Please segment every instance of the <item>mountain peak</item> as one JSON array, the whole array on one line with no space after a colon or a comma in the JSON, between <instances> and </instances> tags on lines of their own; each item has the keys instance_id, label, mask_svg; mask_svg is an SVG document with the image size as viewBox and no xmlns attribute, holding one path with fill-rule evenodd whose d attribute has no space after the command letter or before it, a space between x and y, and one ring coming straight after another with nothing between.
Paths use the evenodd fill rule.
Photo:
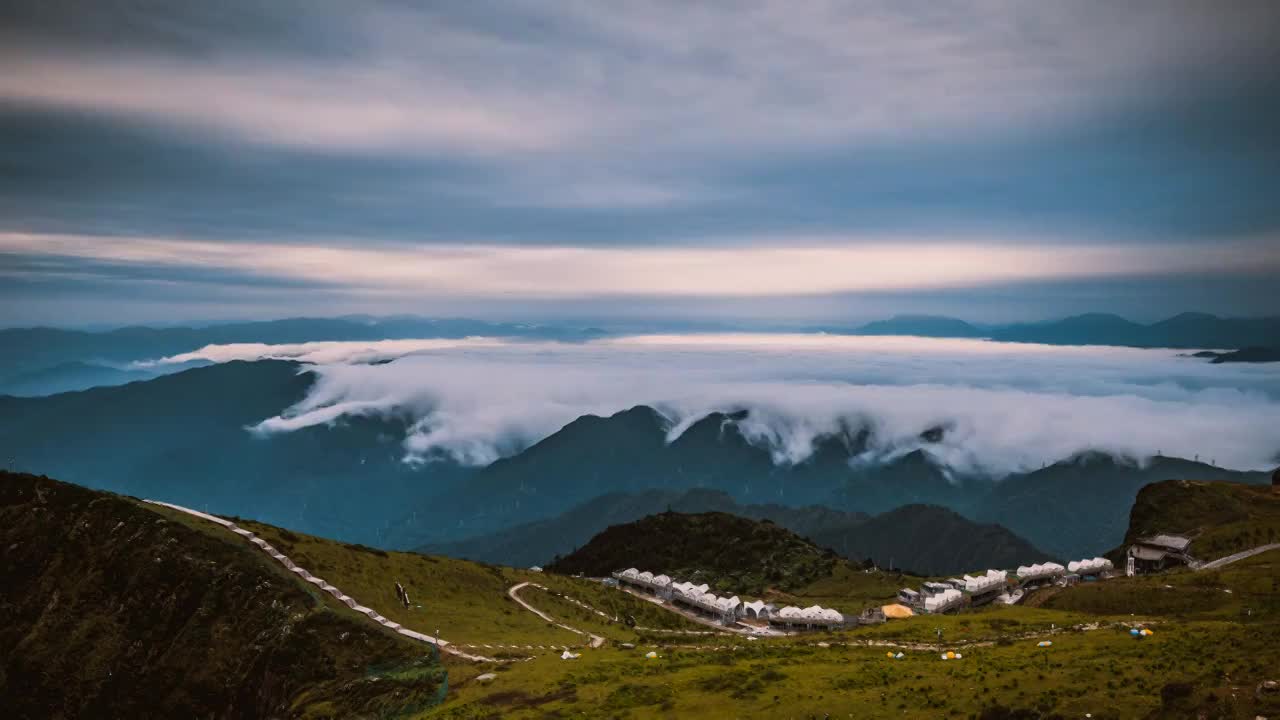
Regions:
<instances>
[{"instance_id":1,"label":"mountain peak","mask_svg":"<svg viewBox=\"0 0 1280 720\"><path fill-rule=\"evenodd\" d=\"M928 337L977 337L983 334L978 328L963 320L944 316L926 315L895 315L889 319L871 322L861 326L854 332L864 335L910 335Z\"/></svg>"},{"instance_id":2,"label":"mountain peak","mask_svg":"<svg viewBox=\"0 0 1280 720\"><path fill-rule=\"evenodd\" d=\"M611 526L594 537L580 549L548 566L548 570L567 574L580 573L600 577L629 566L686 580L707 582L722 589L737 592L758 593L769 587L789 589L800 587L830 575L837 560L835 554L773 523L750 519L723 512L686 513L663 512L632 522Z\"/></svg>"}]
</instances>

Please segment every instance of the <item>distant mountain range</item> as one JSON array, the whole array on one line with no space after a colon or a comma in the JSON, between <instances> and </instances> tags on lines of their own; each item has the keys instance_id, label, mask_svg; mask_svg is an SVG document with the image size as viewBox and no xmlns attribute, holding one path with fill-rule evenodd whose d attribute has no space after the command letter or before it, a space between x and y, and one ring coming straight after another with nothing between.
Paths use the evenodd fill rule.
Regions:
<instances>
[{"instance_id":1,"label":"distant mountain range","mask_svg":"<svg viewBox=\"0 0 1280 720\"><path fill-rule=\"evenodd\" d=\"M606 330L549 325L493 322L456 318L346 316L335 318L294 318L270 321L220 324L203 327L132 327L96 332L39 327L0 330L0 394L39 395L124 383L156 373L128 366L134 362L193 351L210 344L245 343L283 344L316 341L361 341L420 338L458 338L470 336L529 338L575 342L606 336ZM1222 318L1202 313L1185 313L1148 325L1136 323L1116 315L1093 313L1040 323L1001 325L980 325L949 317L905 314L859 326L818 326L805 330L858 335L908 335L943 338L988 338L1001 341L1077 345L1085 344L1231 350L1255 348L1249 356L1225 358L1221 361L1272 362L1280 351L1275 346L1280 335L1280 317L1252 318Z\"/></svg>"},{"instance_id":2,"label":"distant mountain range","mask_svg":"<svg viewBox=\"0 0 1280 720\"><path fill-rule=\"evenodd\" d=\"M802 464L775 466L767 451L746 441L732 414L713 413L698 421L672 443L666 443L666 420L651 408L639 406L607 418L584 416L519 454L482 469L457 488L432 502L442 524L448 519L463 535L487 535L525 522L554 516L573 506L609 493L701 488L722 490L744 504L820 505L875 515L907 504L931 504L950 508L981 522L999 523L1059 558L1106 551L1124 532L1127 511L1141 485L1165 479L1194 478L1264 483L1265 474L1237 472L1177 458L1156 458L1145 465L1098 453L1086 453L1034 471L998 478L959 475L947 471L923 448L887 462L870 464L850 461L865 449L866 433L851 428L841 435L818 438L816 452Z\"/></svg>"},{"instance_id":3,"label":"distant mountain range","mask_svg":"<svg viewBox=\"0 0 1280 720\"><path fill-rule=\"evenodd\" d=\"M388 339L457 338L472 336L516 337L577 341L603 336L604 332L593 328L580 329L532 324L500 323L454 318L346 316L337 318L294 318L269 321L221 324L200 327L172 327L156 328L137 326L97 332L38 327L0 330L0 394L29 395L63 392L99 385L117 384L138 378L118 369L116 376L106 372L133 362L190 352L211 344L244 343L284 344L317 341L367 341ZM99 372L93 385L86 385L89 370Z\"/></svg>"},{"instance_id":4,"label":"distant mountain range","mask_svg":"<svg viewBox=\"0 0 1280 720\"><path fill-rule=\"evenodd\" d=\"M717 490L665 490L651 489L632 493L610 493L594 498L553 517L521 524L492 533L449 542L421 546L417 551L479 561L518 566L544 565L554 557L572 552L594 535L610 526L634 521L646 516L666 511L685 513L722 512L752 519L768 519L806 537L827 530L836 530L866 520L866 514L840 511L821 506L792 507L774 504L764 505L744 505L737 502L727 493Z\"/></svg>"},{"instance_id":5,"label":"distant mountain range","mask_svg":"<svg viewBox=\"0 0 1280 720\"><path fill-rule=\"evenodd\" d=\"M552 518L526 523L490 534L452 542L421 547L418 551L479 561L520 566L545 564L555 556L570 554L604 529L662 512L693 513L718 512L755 520L768 520L858 563L867 559L882 567L908 568L912 572L935 575L965 572L985 565L1001 567L1044 561L1052 557L999 525L979 525L946 508L924 505L907 505L875 517L820 506L790 507L776 504L748 505L736 503L728 493L709 490L669 491L651 490L632 494L615 493L598 497Z\"/></svg>"},{"instance_id":6,"label":"distant mountain range","mask_svg":"<svg viewBox=\"0 0 1280 720\"><path fill-rule=\"evenodd\" d=\"M706 583L719 590L760 594L767 588L786 590L802 587L831 574L838 560L835 554L771 522L753 520L722 512L688 513L664 512L632 522L611 526L591 538L583 547L549 564L546 569L553 572L605 576L614 571L632 567L696 583Z\"/></svg>"},{"instance_id":7,"label":"distant mountain range","mask_svg":"<svg viewBox=\"0 0 1280 720\"><path fill-rule=\"evenodd\" d=\"M315 378L296 363L281 361L227 363L194 369L141 382L37 398L0 397L0 446L6 466L12 457L19 467L59 477L82 485L286 524L299 530L371 544L386 544L382 529L404 509L427 501L441 488L470 472L444 460L419 468L404 464L402 441L406 428L404 420L357 418L270 437L259 437L246 429L303 399Z\"/></svg>"},{"instance_id":8,"label":"distant mountain range","mask_svg":"<svg viewBox=\"0 0 1280 720\"><path fill-rule=\"evenodd\" d=\"M979 325L948 317L920 315L902 315L852 328L820 328L827 331L863 335L908 335L949 338L988 338L1001 341L1067 345L1104 345L1142 347L1237 349L1274 346L1280 336L1280 317L1244 318L1221 318L1210 314L1186 312L1152 324L1136 323L1114 314L1090 313L1047 322L997 325Z\"/></svg>"},{"instance_id":9,"label":"distant mountain range","mask_svg":"<svg viewBox=\"0 0 1280 720\"><path fill-rule=\"evenodd\" d=\"M1233 471L1186 459L1158 456L1141 463L1090 451L1032 472L1012 475L993 485L979 505L967 514L981 521L999 523L1051 553L1069 560L1102 553L1118 542L1128 524L1129 511L1140 489L1151 483L1177 479L1263 484L1268 482L1268 473Z\"/></svg>"},{"instance_id":10,"label":"distant mountain range","mask_svg":"<svg viewBox=\"0 0 1280 720\"><path fill-rule=\"evenodd\" d=\"M76 360L19 372L0 380L0 388L6 394L16 396L41 396L102 386L112 386L155 377L156 373L137 369L126 369Z\"/></svg>"},{"instance_id":11,"label":"distant mountain range","mask_svg":"<svg viewBox=\"0 0 1280 720\"><path fill-rule=\"evenodd\" d=\"M898 315L886 320L874 321L858 327L851 334L866 335L903 335L927 337L956 338L985 337L988 333L979 327L959 319L941 316L917 315Z\"/></svg>"},{"instance_id":12,"label":"distant mountain range","mask_svg":"<svg viewBox=\"0 0 1280 720\"><path fill-rule=\"evenodd\" d=\"M1238 350L1225 352L1204 351L1193 354L1195 357L1208 358L1212 364L1233 363L1253 363L1280 362L1280 346L1274 347L1249 347Z\"/></svg>"},{"instance_id":13,"label":"distant mountain range","mask_svg":"<svg viewBox=\"0 0 1280 720\"><path fill-rule=\"evenodd\" d=\"M0 452L20 469L48 473L84 485L255 518L312 533L378 546L407 548L493 535L520 525L552 519L603 496L649 492L680 494L696 489L720 491L742 506L828 506L827 522L844 522L850 513L877 515L908 504L940 505L978 522L999 524L1053 556L1068 559L1112 548L1123 536L1128 510L1140 486L1168 478L1265 482L1265 474L1230 471L1187 460L1158 456L1143 465L1092 452L1002 479L951 473L934 459L928 444L945 439L945 428L921 428L921 448L886 462L864 461L868 432L855 426L818 439L813 456L796 465L775 465L768 451L748 442L739 428L744 413L709 413L668 444L668 421L650 407L638 406L609 417L583 416L520 453L484 467L463 467L443 456L419 465L403 462L407 417L355 417L287 433L259 436L246 429L305 398L315 377L302 364L280 361L223 363L120 386L34 398L0 397ZM773 510L776 521L800 527L802 521ZM802 529L821 538L818 526Z\"/></svg>"},{"instance_id":14,"label":"distant mountain range","mask_svg":"<svg viewBox=\"0 0 1280 720\"><path fill-rule=\"evenodd\" d=\"M906 505L843 528L828 528L806 536L822 547L827 547L850 559L870 559L881 567L906 570L914 574L933 575L951 575L991 568L1009 568L1066 557L1047 553L1001 525L977 523L949 509L931 505Z\"/></svg>"}]
</instances>

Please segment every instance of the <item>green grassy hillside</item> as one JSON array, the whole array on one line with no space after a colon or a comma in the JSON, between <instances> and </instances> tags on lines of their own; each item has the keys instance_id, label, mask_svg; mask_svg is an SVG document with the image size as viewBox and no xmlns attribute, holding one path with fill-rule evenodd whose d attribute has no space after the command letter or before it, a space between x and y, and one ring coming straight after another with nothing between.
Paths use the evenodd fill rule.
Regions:
<instances>
[{"instance_id":1,"label":"green grassy hillside","mask_svg":"<svg viewBox=\"0 0 1280 720\"><path fill-rule=\"evenodd\" d=\"M858 523L823 531L809 536L815 542L852 559L872 558L879 566L904 568L916 573L935 575L957 574L987 568L1009 568L1050 560L1052 556L1000 525L976 523L947 508L929 505L907 505Z\"/></svg>"},{"instance_id":2,"label":"green grassy hillside","mask_svg":"<svg viewBox=\"0 0 1280 720\"><path fill-rule=\"evenodd\" d=\"M800 588L829 575L840 561L836 555L768 521L757 521L717 512L691 514L666 512L608 528L575 552L551 564L547 569L560 573L606 576L613 571L633 567L696 582L705 582L720 590L738 593L759 593L770 586L786 590Z\"/></svg>"},{"instance_id":3,"label":"green grassy hillside","mask_svg":"<svg viewBox=\"0 0 1280 720\"><path fill-rule=\"evenodd\" d=\"M268 541L300 565L340 587L343 591L402 625L434 636L439 630L439 636L455 644L481 647L480 653L492 657L529 657L523 646L544 644L543 654L552 653L552 646L581 645L584 637L553 626L524 609L508 597L508 589L522 582L537 582L621 616L632 615L655 627L696 627L631 596L606 590L596 583L492 565L408 552L390 552L305 535L249 521L236 521ZM411 595L409 609L397 602L394 585L399 581ZM623 627L614 628L610 636L620 641L635 641L636 633ZM495 646L520 645L520 650L500 649ZM601 596L608 597L611 603L599 602Z\"/></svg>"},{"instance_id":4,"label":"green grassy hillside","mask_svg":"<svg viewBox=\"0 0 1280 720\"><path fill-rule=\"evenodd\" d=\"M1126 545L1141 537L1162 532L1188 535L1193 539L1189 551L1196 558L1210 560L1250 548L1280 541L1280 494L1273 493L1270 486L1234 483L1174 480L1147 485L1139 492L1130 512L1129 528L1125 536Z\"/></svg>"},{"instance_id":5,"label":"green grassy hillside","mask_svg":"<svg viewBox=\"0 0 1280 720\"><path fill-rule=\"evenodd\" d=\"M1048 608L1121 616L1136 610L1148 615L1169 616L1182 619L1223 619L1252 625L1262 623L1280 623L1280 550L1273 550L1210 571L1194 572L1185 570L1084 584L1056 594L1043 603Z\"/></svg>"},{"instance_id":6,"label":"green grassy hillside","mask_svg":"<svg viewBox=\"0 0 1280 720\"><path fill-rule=\"evenodd\" d=\"M0 702L9 717L141 717L636 718L1078 718L1251 718L1280 716L1280 695L1259 688L1280 668L1280 552L1267 553L1212 571L1093 582L1045 595L1041 607L984 607L944 616L919 616L867 628L757 639L714 633L659 606L590 580L346 544L255 523L236 521L365 604L413 629L441 636L477 654L519 661L474 663L445 653L439 664L424 646L401 640L293 577L261 552L216 525L168 510L43 479L9 475L0 488ZM918 585L919 578L863 571L765 522L742 529L721 517L672 515L601 544L598 557L649 552L678 565L716 568L729 590L745 592L753 581L775 602L831 605L849 613L889 599L900 585ZM549 623L515 602L507 593L519 585L519 597L553 618ZM407 609L395 601L394 582L406 585L413 600ZM607 638L598 649L560 624ZM1156 635L1137 641L1128 632L1134 624L1152 627ZM558 645L574 645L581 657L562 661ZM681 545L657 531L685 531ZM941 661L944 650L961 651L962 660Z\"/></svg>"},{"instance_id":7,"label":"green grassy hillside","mask_svg":"<svg viewBox=\"0 0 1280 720\"><path fill-rule=\"evenodd\" d=\"M444 695L446 678L432 647L403 638L349 612L335 611L314 587L303 584L258 549L219 527L121 497L30 475L0 473L0 656L0 707L5 718L140 717L369 717L409 713L433 705Z\"/></svg>"}]
</instances>

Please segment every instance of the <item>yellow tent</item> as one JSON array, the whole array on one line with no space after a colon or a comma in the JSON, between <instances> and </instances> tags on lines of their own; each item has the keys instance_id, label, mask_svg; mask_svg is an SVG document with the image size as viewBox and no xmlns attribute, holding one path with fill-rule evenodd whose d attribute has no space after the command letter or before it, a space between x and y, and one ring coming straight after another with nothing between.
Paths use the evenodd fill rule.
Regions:
<instances>
[{"instance_id":1,"label":"yellow tent","mask_svg":"<svg viewBox=\"0 0 1280 720\"><path fill-rule=\"evenodd\" d=\"M899 604L890 604L882 607L882 611L887 619L901 619L911 617L915 614L909 607Z\"/></svg>"}]
</instances>

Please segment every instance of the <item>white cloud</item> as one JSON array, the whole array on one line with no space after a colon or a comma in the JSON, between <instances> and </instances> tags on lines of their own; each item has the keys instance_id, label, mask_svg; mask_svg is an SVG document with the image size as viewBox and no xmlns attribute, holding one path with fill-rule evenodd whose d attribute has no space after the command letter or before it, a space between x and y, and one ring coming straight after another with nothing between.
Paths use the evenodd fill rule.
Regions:
<instances>
[{"instance_id":1,"label":"white cloud","mask_svg":"<svg viewBox=\"0 0 1280 720\"><path fill-rule=\"evenodd\" d=\"M373 363L432 350L495 347L501 346L505 341L489 338L431 339L416 339L363 341L317 341L289 344L237 343L206 346L195 351L134 363L137 367L159 367L184 364L195 361L205 361L217 363L237 360L288 359L311 363L328 364Z\"/></svg>"},{"instance_id":2,"label":"white cloud","mask_svg":"<svg viewBox=\"0 0 1280 720\"><path fill-rule=\"evenodd\" d=\"M387 295L422 297L493 297L566 298L613 296L723 297L728 296L802 296L845 292L962 287L1046 279L1157 275L1198 272L1211 267L1217 272L1261 272L1280 263L1270 241L1225 242L1207 246L1121 244L1075 246L1050 242L1018 244L979 239L946 241L936 238L831 236L739 238L740 246L672 247L546 247L448 244L357 247L275 243L236 243L164 239L0 233L0 253L68 257L112 263L213 269L241 275L305 281Z\"/></svg>"},{"instance_id":3,"label":"white cloud","mask_svg":"<svg viewBox=\"0 0 1280 720\"><path fill-rule=\"evenodd\" d=\"M290 56L281 48L249 49L197 27L184 27L204 51L196 55L158 47L135 47L131 55L11 43L0 55L0 98L145 118L164 123L220 129L256 142L289 146L459 154L557 152L642 159L649 153L794 147L813 147L958 127L989 130L1089 112L1205 74L1230 74L1240 63L1256 63L1274 51L1268 30L1275 13L1263 3L1218 8L1199 2L1056 4L1012 2L904 4L896 1L796 3L761 0L727 3L648 2L606 6L593 2L505 2L477 13L421 12L388 6L302 3L291 10L349 40L324 56Z\"/></svg>"},{"instance_id":4,"label":"white cloud","mask_svg":"<svg viewBox=\"0 0 1280 720\"><path fill-rule=\"evenodd\" d=\"M306 348L208 348L200 356L212 359L271 357L325 358L312 391L301 404L261 423L260 432L284 432L350 415L395 413L415 418L416 424L404 443L409 457L445 452L467 463L485 463L538 441L584 413L607 415L637 404L652 404L673 419L672 437L711 410L752 409L743 431L783 463L805 459L816 435L867 422L874 428L875 454L889 454L917 445L919 432L943 423L952 429L934 451L955 468L1006 472L1037 467L1085 449L1103 449L1145 458L1157 452L1203 458L1231 468L1267 468L1278 449L1273 428L1280 426L1280 369L1267 366L1213 365L1166 350L1044 346L964 340L820 336L736 335L732 336L643 336L573 344L534 342L463 341L424 347L370 343L315 343ZM338 361L369 358L372 350L378 357L412 352L390 364L356 365Z\"/></svg>"}]
</instances>

